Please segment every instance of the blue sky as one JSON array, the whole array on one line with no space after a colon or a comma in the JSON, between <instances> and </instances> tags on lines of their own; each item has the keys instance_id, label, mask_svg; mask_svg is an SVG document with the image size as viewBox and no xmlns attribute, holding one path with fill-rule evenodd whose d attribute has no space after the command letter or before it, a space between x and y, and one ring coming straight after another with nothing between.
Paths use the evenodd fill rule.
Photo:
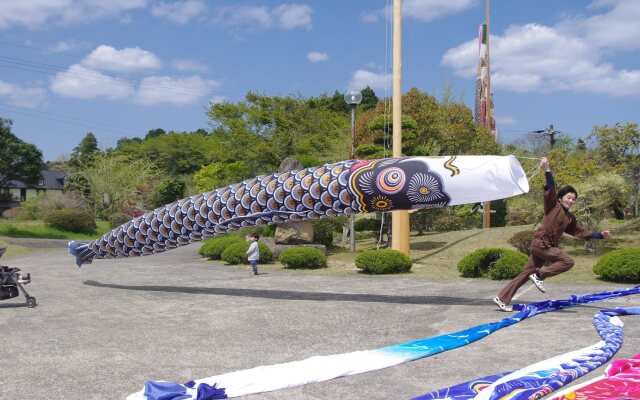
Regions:
<instances>
[{"instance_id":1,"label":"blue sky","mask_svg":"<svg viewBox=\"0 0 640 400\"><path fill-rule=\"evenodd\" d=\"M88 132L94 132L102 149L114 146L120 137L143 137L149 129L188 131L209 127L205 112L212 101L240 101L249 90L269 95L296 95L311 96L371 86L380 98L391 95L392 49L392 27L387 17L394 0L324 0L320 1L194 0L24 0L0 2L0 116L14 120L13 132L23 140L40 147L46 161L68 156ZM569 136L586 138L594 125L639 122L640 94L640 0L557 1L493 0L491 4L491 70L499 140L507 142L523 137L527 132L546 128L550 125ZM452 87L454 98L473 108L477 55L477 26L485 21L485 0L403 0L403 93L413 86L440 98L447 82Z\"/></svg>"}]
</instances>

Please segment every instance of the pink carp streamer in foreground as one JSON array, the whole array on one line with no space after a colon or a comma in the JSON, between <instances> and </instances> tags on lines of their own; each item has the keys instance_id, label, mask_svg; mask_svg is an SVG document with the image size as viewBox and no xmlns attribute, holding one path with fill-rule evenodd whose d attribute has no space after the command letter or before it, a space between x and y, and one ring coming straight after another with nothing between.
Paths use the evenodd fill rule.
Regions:
<instances>
[{"instance_id":1,"label":"pink carp streamer in foreground","mask_svg":"<svg viewBox=\"0 0 640 400\"><path fill-rule=\"evenodd\" d=\"M525 173L515 156L447 156L443 157L414 157L373 160L351 160L295 171L259 176L215 190L186 198L151 211L124 224L91 243L69 242L69 252L76 257L76 265L91 263L93 259L128 257L153 254L245 227L278 224L290 221L310 220L359 213L406 210L473 203L501 199L529 192L529 184Z\"/></svg>"},{"instance_id":2,"label":"pink carp streamer in foreground","mask_svg":"<svg viewBox=\"0 0 640 400\"><path fill-rule=\"evenodd\" d=\"M640 353L629 359L622 359L614 360L607 368L604 376L599 377L582 384L571 387L557 394L552 400L583 400L640 399Z\"/></svg>"}]
</instances>

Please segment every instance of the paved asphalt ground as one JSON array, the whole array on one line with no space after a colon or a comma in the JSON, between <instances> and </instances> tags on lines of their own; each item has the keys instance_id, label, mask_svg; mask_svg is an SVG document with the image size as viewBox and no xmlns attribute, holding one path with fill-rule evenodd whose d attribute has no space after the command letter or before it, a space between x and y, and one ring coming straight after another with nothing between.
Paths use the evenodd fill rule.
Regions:
<instances>
[{"instance_id":1,"label":"paved asphalt ground","mask_svg":"<svg viewBox=\"0 0 640 400\"><path fill-rule=\"evenodd\" d=\"M372 349L456 331L506 317L490 301L504 282L462 279L453 282L412 279L411 275L338 277L283 271L250 276L247 268L213 264L197 255L199 244L191 245L157 255L121 260L100 260L78 269L66 251L66 241L33 241L30 246L51 247L50 251L24 256L2 257L1 264L18 267L32 275L33 282L25 287L39 302L35 309L26 309L23 297L0 301L0 400L81 399L120 399L141 389L148 379L182 382L254 367L301 360L309 357ZM591 320L599 308L640 306L640 296L632 296L541 315L497 332L471 345L391 368L315 384L244 397L251 400L278 399L405 399L486 375L516 369L550 357L596 343L600 339ZM534 289L523 294L519 300L524 303L629 287L615 284L561 285L548 280L546 296ZM615 358L628 358L640 352L640 318L625 316L625 343ZM603 374L603 367L578 382Z\"/></svg>"}]
</instances>

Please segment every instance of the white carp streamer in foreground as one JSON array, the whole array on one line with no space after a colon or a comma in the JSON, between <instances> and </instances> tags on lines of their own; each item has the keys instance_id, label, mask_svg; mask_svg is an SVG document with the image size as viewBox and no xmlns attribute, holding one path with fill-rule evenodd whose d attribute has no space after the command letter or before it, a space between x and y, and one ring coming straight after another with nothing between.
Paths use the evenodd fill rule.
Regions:
<instances>
[{"instance_id":1,"label":"white carp streamer in foreground","mask_svg":"<svg viewBox=\"0 0 640 400\"><path fill-rule=\"evenodd\" d=\"M440 157L413 157L372 160L351 160L295 171L263 175L205 193L189 197L156 209L126 223L90 243L69 242L69 252L75 257L78 267L95 259L127 257L153 254L245 227L278 224L290 221L308 220L360 213L430 208L497 200L529 192L529 184L525 173L515 156L444 156Z\"/></svg>"}]
</instances>

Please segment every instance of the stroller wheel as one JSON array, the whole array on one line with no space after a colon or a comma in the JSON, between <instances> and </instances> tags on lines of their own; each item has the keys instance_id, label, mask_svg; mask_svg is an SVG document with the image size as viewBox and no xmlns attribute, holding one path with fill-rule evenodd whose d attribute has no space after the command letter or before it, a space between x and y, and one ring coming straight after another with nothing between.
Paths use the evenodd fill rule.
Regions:
<instances>
[{"instance_id":1,"label":"stroller wheel","mask_svg":"<svg viewBox=\"0 0 640 400\"><path fill-rule=\"evenodd\" d=\"M29 297L26 302L27 307L29 308L33 308L37 305L35 297Z\"/></svg>"}]
</instances>

